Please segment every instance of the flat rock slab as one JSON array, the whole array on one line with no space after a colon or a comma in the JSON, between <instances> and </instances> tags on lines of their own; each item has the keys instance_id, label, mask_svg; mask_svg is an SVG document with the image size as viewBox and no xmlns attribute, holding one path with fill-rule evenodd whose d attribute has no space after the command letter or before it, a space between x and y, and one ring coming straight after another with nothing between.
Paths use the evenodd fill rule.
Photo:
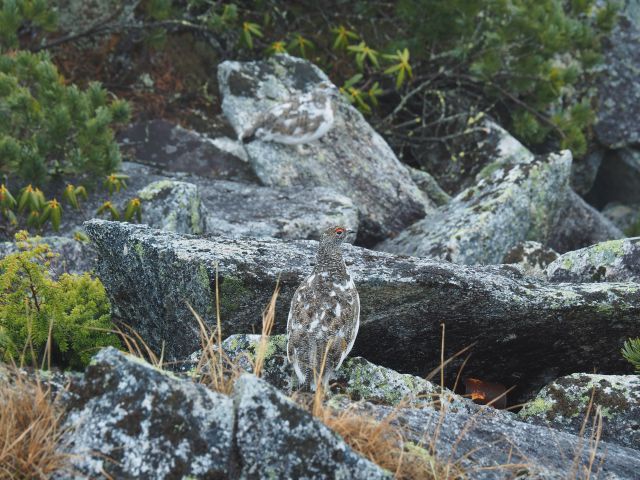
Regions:
<instances>
[{"instance_id":1,"label":"flat rock slab","mask_svg":"<svg viewBox=\"0 0 640 480\"><path fill-rule=\"evenodd\" d=\"M586 248L569 252L562 255L549 265L546 270L549 281L557 282L640 282L640 237L636 237L599 243Z\"/></svg>"},{"instance_id":2,"label":"flat rock slab","mask_svg":"<svg viewBox=\"0 0 640 480\"><path fill-rule=\"evenodd\" d=\"M629 371L630 367L619 353L624 339L637 334L640 315L640 284L628 283L545 284L526 277L510 267L466 267L430 259L403 257L345 245L343 251L361 297L361 327L353 354L401 372L424 375L439 364L441 323L446 324L446 357L475 342L472 355L464 374L509 385L526 383L537 389L560 375L595 368L604 373ZM97 272L107 289L115 314L136 329L158 353L163 346L166 359L184 359L201 346L196 322L186 305L188 301L210 326L215 324L215 289L216 265L219 276L221 318L224 334L260 332L262 311L269 301L279 278L281 289L276 311L275 333L284 333L290 300L301 280L312 271L317 243L313 241L206 239L178 235L131 224L94 220L84 225L100 256ZM448 379L455 379L456 361L447 371Z\"/></svg>"},{"instance_id":3,"label":"flat rock slab","mask_svg":"<svg viewBox=\"0 0 640 480\"><path fill-rule=\"evenodd\" d=\"M434 257L466 265L500 263L505 255L519 243L525 240L534 240L545 243L569 192L568 184L571 162L571 152L564 151L559 154L552 154L547 157L537 157L527 163L506 165L497 163L485 168L482 178L476 185L463 191L434 213L410 226L397 236L379 244L375 249L399 254Z\"/></svg>"},{"instance_id":4,"label":"flat rock slab","mask_svg":"<svg viewBox=\"0 0 640 480\"><path fill-rule=\"evenodd\" d=\"M542 389L536 397L519 412L519 416L525 421L538 425L545 425L568 432L576 434L581 430L588 411L592 420L598 407L602 411L602 427L601 438L605 441L614 443L640 450L640 375L607 375L576 373L556 380Z\"/></svg>"},{"instance_id":5,"label":"flat rock slab","mask_svg":"<svg viewBox=\"0 0 640 480\"><path fill-rule=\"evenodd\" d=\"M125 153L137 162L168 172L183 172L205 177L248 182L258 182L249 163L242 145L227 136L222 135L216 138L211 138L194 131L188 130L165 120L159 119L132 124L118 135L119 144Z\"/></svg>"},{"instance_id":6,"label":"flat rock slab","mask_svg":"<svg viewBox=\"0 0 640 480\"><path fill-rule=\"evenodd\" d=\"M526 424L513 415L487 408L482 412L448 411L443 414L435 408L406 408L395 412L389 406L364 404L359 410L381 419L391 414L406 429L407 439L435 454L440 460L445 459L458 466L472 479L499 480L518 478L554 480L573 478L591 478L628 480L636 478L640 467L640 456L636 450L603 441L594 447L589 441L592 429L587 430L584 438L540 425Z\"/></svg>"},{"instance_id":7,"label":"flat rock slab","mask_svg":"<svg viewBox=\"0 0 640 480\"><path fill-rule=\"evenodd\" d=\"M269 237L285 239L319 239L319 232L325 227L343 225L357 232L359 227L359 217L358 210L350 198L326 187L302 188L276 188L224 181L200 183L200 193L204 209L207 235L234 237Z\"/></svg>"},{"instance_id":8,"label":"flat rock slab","mask_svg":"<svg viewBox=\"0 0 640 480\"><path fill-rule=\"evenodd\" d=\"M353 200L361 215L361 228L358 240L360 244L371 244L397 232L425 215L434 206L425 193L418 188L405 166L401 164L389 146L354 107L343 98L334 99L335 123L332 129L317 141L304 145L304 153L294 146L256 140L245 145L249 160L260 180L266 185L281 186L329 187ZM267 60L243 63L227 61L219 64L218 77L223 100L222 109L239 135L249 129L261 113L275 104L309 91L317 84L329 79L320 69L305 60L284 55L277 55Z\"/></svg>"}]
</instances>

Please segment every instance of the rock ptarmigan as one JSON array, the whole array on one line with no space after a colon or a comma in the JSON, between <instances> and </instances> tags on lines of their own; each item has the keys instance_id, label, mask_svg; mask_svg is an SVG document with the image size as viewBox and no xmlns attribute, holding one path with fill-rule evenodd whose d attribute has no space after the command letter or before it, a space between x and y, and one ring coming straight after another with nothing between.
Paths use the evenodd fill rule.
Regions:
<instances>
[{"instance_id":1,"label":"rock ptarmigan","mask_svg":"<svg viewBox=\"0 0 640 480\"><path fill-rule=\"evenodd\" d=\"M326 229L322 234L317 254L317 263L311 275L304 280L294 294L289 312L287 328L287 358L293 366L300 387L304 390L316 390L316 379L322 370L322 385L326 388L331 375L338 369L352 348L356 338L359 326L360 303L358 293L344 262L341 252L341 244L351 231L339 226Z\"/></svg>"},{"instance_id":2,"label":"rock ptarmigan","mask_svg":"<svg viewBox=\"0 0 640 480\"><path fill-rule=\"evenodd\" d=\"M330 130L334 123L334 114L332 102L333 98L339 94L337 88L329 82L321 82L312 91L297 97L293 97L287 101L276 105L259 115L257 119L251 127L241 134L240 139L244 144L256 139L264 141L276 142L291 145L299 145L308 143L320 138Z\"/></svg>"}]
</instances>

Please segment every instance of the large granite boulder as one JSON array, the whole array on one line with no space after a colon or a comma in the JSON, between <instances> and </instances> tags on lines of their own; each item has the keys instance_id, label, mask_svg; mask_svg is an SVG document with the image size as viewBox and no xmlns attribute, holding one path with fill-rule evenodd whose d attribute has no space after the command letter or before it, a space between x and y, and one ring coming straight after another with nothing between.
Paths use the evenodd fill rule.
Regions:
<instances>
[{"instance_id":1,"label":"large granite boulder","mask_svg":"<svg viewBox=\"0 0 640 480\"><path fill-rule=\"evenodd\" d=\"M440 364L441 323L446 324L446 357L475 342L472 355L464 370L468 375L508 385L530 385L539 389L557 376L595 367L606 373L631 369L619 353L623 339L637 334L637 318L640 311L640 285L633 283L546 284L524 276L512 267L467 267L431 259L398 256L345 245L342 250L361 297L361 326L353 354L398 371L423 375ZM311 241L283 241L272 239L195 238L123 223L94 220L84 225L100 256L97 273L105 285L115 314L137 330L154 350L164 349L165 359L183 359L200 347L200 333L186 301L211 325L215 325L215 278L218 271L223 335L261 331L261 311L267 305L278 281L281 289L277 304L274 333L283 333L293 292L312 268L318 243ZM453 381L459 361L453 360L447 370L447 380Z\"/></svg>"},{"instance_id":2,"label":"large granite boulder","mask_svg":"<svg viewBox=\"0 0 640 480\"><path fill-rule=\"evenodd\" d=\"M150 183L138 192L138 196L144 203L144 222L149 226L179 233L200 234L204 232L206 228L203 208L198 187L191 183L173 180L164 180Z\"/></svg>"},{"instance_id":3,"label":"large granite boulder","mask_svg":"<svg viewBox=\"0 0 640 480\"><path fill-rule=\"evenodd\" d=\"M551 231L546 245L561 253L567 252L586 247L593 244L610 240L623 238L624 234L617 226L597 210L590 205L579 195L573 191L569 191L565 202L557 216L557 220Z\"/></svg>"},{"instance_id":4,"label":"large granite boulder","mask_svg":"<svg viewBox=\"0 0 640 480\"><path fill-rule=\"evenodd\" d=\"M329 187L351 198L362 216L358 240L362 244L371 244L398 232L433 209L433 205L425 193L417 187L407 169L398 159L380 135L374 131L361 114L343 98L334 99L335 123L332 129L317 141L305 145L302 154L297 147L272 142L254 141L246 145L250 163L260 180L266 185L284 187L299 185L307 187ZM218 78L223 100L222 109L238 134L247 131L261 112L291 96L307 92L319 83L329 79L320 69L305 60L284 55L278 55L266 60L246 63L226 61L219 65Z\"/></svg>"},{"instance_id":5,"label":"large granite boulder","mask_svg":"<svg viewBox=\"0 0 640 480\"><path fill-rule=\"evenodd\" d=\"M547 267L547 275L549 280L553 282L640 282L640 237L636 237L599 243L586 248L566 253L562 255Z\"/></svg>"},{"instance_id":6,"label":"large granite boulder","mask_svg":"<svg viewBox=\"0 0 640 480\"><path fill-rule=\"evenodd\" d=\"M257 182L258 178L254 174L242 145L228 136L234 132L221 132L220 136L214 138L189 130L165 120L159 119L150 121L134 123L118 134L118 141L125 155L137 162L160 170L166 174L170 172L183 172L205 177L245 182Z\"/></svg>"},{"instance_id":7,"label":"large granite boulder","mask_svg":"<svg viewBox=\"0 0 640 480\"><path fill-rule=\"evenodd\" d=\"M269 237L285 239L319 239L319 233L324 227L344 225L357 232L359 227L359 219L358 210L349 197L338 193L331 189L322 187L304 188L273 188L235 182L219 181L215 182L202 182L200 187L206 225L207 236L246 237Z\"/></svg>"},{"instance_id":8,"label":"large granite boulder","mask_svg":"<svg viewBox=\"0 0 640 480\"><path fill-rule=\"evenodd\" d=\"M638 71L640 67L640 18L637 0L624 0L618 23L611 34L603 40L604 51L603 52L604 64L598 80L598 91L597 122L594 130L598 141L603 145L610 148L618 148L640 143L640 126L637 120L640 116L640 82L638 82Z\"/></svg>"},{"instance_id":9,"label":"large granite boulder","mask_svg":"<svg viewBox=\"0 0 640 480\"><path fill-rule=\"evenodd\" d=\"M106 475L111 478L162 479L207 478L226 479L237 478L252 479L275 478L326 479L338 478L369 479L391 478L390 474L356 453L335 433L269 384L247 373L235 381L232 397L215 392L187 378L183 379L109 347L98 353L82 379L72 382L72 395L66 404L64 451L70 454L75 478L96 478ZM70 478L67 472L56 478Z\"/></svg>"},{"instance_id":10,"label":"large granite boulder","mask_svg":"<svg viewBox=\"0 0 640 480\"><path fill-rule=\"evenodd\" d=\"M576 434L582 430L587 412L592 420L599 408L602 419L602 440L640 450L640 375L607 375L579 373L559 378L542 389L533 401L528 403L519 413L520 418L527 422L539 425L547 425L560 430Z\"/></svg>"},{"instance_id":11,"label":"large granite boulder","mask_svg":"<svg viewBox=\"0 0 640 480\"><path fill-rule=\"evenodd\" d=\"M461 410L442 410L435 408L405 408L398 410L388 406L366 403L352 406L354 413L368 414L380 419L390 416L404 429L407 440L424 454L434 459L435 464L444 460L449 466L449 473L459 469L473 479L507 479L520 478L554 480L573 478L593 478L626 480L635 479L640 468L640 456L636 450L605 441L589 442L592 431L589 426L584 437L556 430L546 426L529 424L518 420L515 415L490 408L471 413Z\"/></svg>"},{"instance_id":12,"label":"large granite boulder","mask_svg":"<svg viewBox=\"0 0 640 480\"><path fill-rule=\"evenodd\" d=\"M502 165L496 164L485 167L477 184L461 192L434 213L410 226L397 236L379 244L376 249L393 253L438 258L461 264L497 264L517 244L528 239L546 242L569 193L568 182L571 163L571 152L564 152L536 158L527 163Z\"/></svg>"},{"instance_id":13,"label":"large granite boulder","mask_svg":"<svg viewBox=\"0 0 640 480\"><path fill-rule=\"evenodd\" d=\"M72 385L72 392L76 398L69 405L64 427L68 429L65 443L67 452L72 454L72 466L80 474L93 478L106 474L113 478L161 479L193 477L206 478L225 478L229 475L233 438L234 407L230 398L187 380L181 380L140 360L108 347L98 353L86 371L83 380Z\"/></svg>"},{"instance_id":14,"label":"large granite boulder","mask_svg":"<svg viewBox=\"0 0 640 480\"><path fill-rule=\"evenodd\" d=\"M249 374L244 374L235 383L234 393L236 448L241 461L240 478L260 480L268 478L315 479L393 479L392 474L383 470L353 451L335 432L303 410L290 399L268 384Z\"/></svg>"}]
</instances>

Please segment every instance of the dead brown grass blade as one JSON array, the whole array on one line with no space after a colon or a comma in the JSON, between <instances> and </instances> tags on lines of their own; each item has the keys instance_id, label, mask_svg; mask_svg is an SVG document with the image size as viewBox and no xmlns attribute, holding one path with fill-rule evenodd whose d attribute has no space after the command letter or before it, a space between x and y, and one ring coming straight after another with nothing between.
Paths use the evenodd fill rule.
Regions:
<instances>
[{"instance_id":1,"label":"dead brown grass blade","mask_svg":"<svg viewBox=\"0 0 640 480\"><path fill-rule=\"evenodd\" d=\"M55 472L70 471L71 456L62 451L62 437L64 433L62 427L63 409L53 397L50 388L40 380L27 377L16 366L7 366L4 373L11 379L3 379L0 383L0 479L47 479Z\"/></svg>"},{"instance_id":2,"label":"dead brown grass blade","mask_svg":"<svg viewBox=\"0 0 640 480\"><path fill-rule=\"evenodd\" d=\"M275 312L276 304L280 289L278 277L274 291L269 302L262 315L262 330L260 340L256 352L255 362L253 372L256 376L260 377L262 372L267 351L269 339L272 332L275 321Z\"/></svg>"}]
</instances>

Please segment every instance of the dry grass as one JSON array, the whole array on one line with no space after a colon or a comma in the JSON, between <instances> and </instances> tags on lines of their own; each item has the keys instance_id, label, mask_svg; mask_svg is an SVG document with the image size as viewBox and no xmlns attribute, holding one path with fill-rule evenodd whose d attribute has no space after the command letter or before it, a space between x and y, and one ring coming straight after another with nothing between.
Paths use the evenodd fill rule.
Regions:
<instances>
[{"instance_id":1,"label":"dry grass","mask_svg":"<svg viewBox=\"0 0 640 480\"><path fill-rule=\"evenodd\" d=\"M16 366L7 366L5 372L10 379L0 379L0 479L47 479L54 471L68 471L70 467L70 455L62 452L61 445L63 433L61 426L63 409L54 398L50 388L35 375L35 379L26 376Z\"/></svg>"}]
</instances>

